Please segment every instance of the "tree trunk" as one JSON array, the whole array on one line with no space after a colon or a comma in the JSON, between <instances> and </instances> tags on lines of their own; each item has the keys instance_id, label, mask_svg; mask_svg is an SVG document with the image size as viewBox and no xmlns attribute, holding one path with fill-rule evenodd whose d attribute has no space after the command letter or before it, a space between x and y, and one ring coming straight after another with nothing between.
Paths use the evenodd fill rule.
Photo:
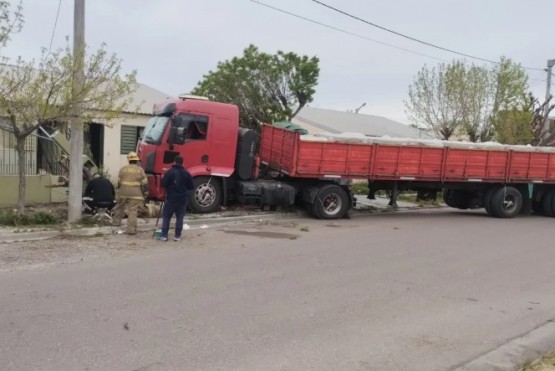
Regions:
<instances>
[{"instance_id":1,"label":"tree trunk","mask_svg":"<svg viewBox=\"0 0 555 371\"><path fill-rule=\"evenodd\" d=\"M17 208L17 214L22 215L24 211L25 205L26 176L26 171L25 144L26 136L16 136L16 150L18 158L19 189L18 195Z\"/></svg>"},{"instance_id":2,"label":"tree trunk","mask_svg":"<svg viewBox=\"0 0 555 371\"><path fill-rule=\"evenodd\" d=\"M299 103L298 107L297 108L294 113L293 113L289 119L289 121L293 119L302 109L305 105L307 103Z\"/></svg>"}]
</instances>

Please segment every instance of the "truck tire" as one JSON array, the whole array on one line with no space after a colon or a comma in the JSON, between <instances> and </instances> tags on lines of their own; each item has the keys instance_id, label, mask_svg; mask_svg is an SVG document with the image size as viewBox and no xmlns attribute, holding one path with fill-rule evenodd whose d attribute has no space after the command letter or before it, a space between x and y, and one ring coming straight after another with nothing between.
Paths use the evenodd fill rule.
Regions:
<instances>
[{"instance_id":1,"label":"truck tire","mask_svg":"<svg viewBox=\"0 0 555 371\"><path fill-rule=\"evenodd\" d=\"M555 210L553 207L554 202L553 201L555 194L555 190L552 189L547 191L544 195L542 199L542 203L543 211L544 211L546 215L551 217L555 216Z\"/></svg>"},{"instance_id":2,"label":"truck tire","mask_svg":"<svg viewBox=\"0 0 555 371\"><path fill-rule=\"evenodd\" d=\"M444 203L448 206L450 206L448 202L449 202L449 193L452 191L448 188L444 188L442 191L442 196Z\"/></svg>"},{"instance_id":3,"label":"truck tire","mask_svg":"<svg viewBox=\"0 0 555 371\"><path fill-rule=\"evenodd\" d=\"M490 188L485 193L483 201L484 207L488 215L493 216L494 216L491 205L491 201L494 193L496 192L497 188Z\"/></svg>"},{"instance_id":4,"label":"truck tire","mask_svg":"<svg viewBox=\"0 0 555 371\"><path fill-rule=\"evenodd\" d=\"M218 178L203 176L193 178L194 190L189 191L188 204L189 209L194 213L210 213L218 210L223 198L221 183Z\"/></svg>"},{"instance_id":5,"label":"truck tire","mask_svg":"<svg viewBox=\"0 0 555 371\"><path fill-rule=\"evenodd\" d=\"M316 197L312 206L312 212L318 219L338 219L343 218L350 208L348 196L344 189L339 186L330 184L325 186L320 189Z\"/></svg>"},{"instance_id":6,"label":"truck tire","mask_svg":"<svg viewBox=\"0 0 555 371\"><path fill-rule=\"evenodd\" d=\"M491 202L491 209L494 216L501 218L511 218L519 214L523 202L522 198L522 194L516 188L512 187L499 187L495 192L492 197Z\"/></svg>"},{"instance_id":7,"label":"truck tire","mask_svg":"<svg viewBox=\"0 0 555 371\"><path fill-rule=\"evenodd\" d=\"M444 197L444 200L448 206L459 209L464 210L470 207L471 200L471 196L466 191L450 189Z\"/></svg>"}]
</instances>

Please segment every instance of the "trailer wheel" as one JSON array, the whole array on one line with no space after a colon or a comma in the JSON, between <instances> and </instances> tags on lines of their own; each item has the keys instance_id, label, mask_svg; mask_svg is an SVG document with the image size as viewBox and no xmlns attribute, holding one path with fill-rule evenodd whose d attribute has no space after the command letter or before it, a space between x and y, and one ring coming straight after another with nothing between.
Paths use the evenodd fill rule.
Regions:
<instances>
[{"instance_id":1,"label":"trailer wheel","mask_svg":"<svg viewBox=\"0 0 555 371\"><path fill-rule=\"evenodd\" d=\"M218 178L202 176L193 179L194 188L189 193L188 205L191 211L195 213L208 213L216 211L220 206L222 199L222 187Z\"/></svg>"},{"instance_id":2,"label":"trailer wheel","mask_svg":"<svg viewBox=\"0 0 555 371\"><path fill-rule=\"evenodd\" d=\"M494 216L493 209L492 211L491 201L494 193L496 192L497 188L491 188L486 191L483 201L484 207L488 215L493 216Z\"/></svg>"},{"instance_id":3,"label":"trailer wheel","mask_svg":"<svg viewBox=\"0 0 555 371\"><path fill-rule=\"evenodd\" d=\"M315 216L321 219L338 219L344 217L348 211L350 206L349 203L349 198L344 189L336 185L326 185L320 189L316 197L312 206L312 211Z\"/></svg>"},{"instance_id":4,"label":"trailer wheel","mask_svg":"<svg viewBox=\"0 0 555 371\"><path fill-rule=\"evenodd\" d=\"M546 215L551 217L555 216L555 210L553 207L554 202L553 201L555 194L555 190L551 189L545 193L542 199L542 203L543 211L544 211Z\"/></svg>"},{"instance_id":5,"label":"trailer wheel","mask_svg":"<svg viewBox=\"0 0 555 371\"><path fill-rule=\"evenodd\" d=\"M450 189L444 197L444 200L448 206L464 210L470 207L471 198L470 194L462 190L458 190Z\"/></svg>"},{"instance_id":6,"label":"trailer wheel","mask_svg":"<svg viewBox=\"0 0 555 371\"><path fill-rule=\"evenodd\" d=\"M451 206L449 204L449 193L452 191L448 188L444 188L442 191L442 197L444 202L447 206Z\"/></svg>"},{"instance_id":7,"label":"trailer wheel","mask_svg":"<svg viewBox=\"0 0 555 371\"><path fill-rule=\"evenodd\" d=\"M501 218L511 218L519 214L522 206L522 194L516 188L512 187L499 187L495 192L492 197L491 202L491 208L494 216Z\"/></svg>"},{"instance_id":8,"label":"trailer wheel","mask_svg":"<svg viewBox=\"0 0 555 371\"><path fill-rule=\"evenodd\" d=\"M537 201L533 200L532 203L532 212L537 215L545 215L545 212L541 201Z\"/></svg>"}]
</instances>

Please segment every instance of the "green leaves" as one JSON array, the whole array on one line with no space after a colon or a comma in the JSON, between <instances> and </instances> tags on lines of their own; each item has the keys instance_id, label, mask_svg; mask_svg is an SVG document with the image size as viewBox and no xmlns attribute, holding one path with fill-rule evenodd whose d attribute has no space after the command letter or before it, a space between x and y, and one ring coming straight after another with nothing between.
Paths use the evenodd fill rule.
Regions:
<instances>
[{"instance_id":1,"label":"green leaves","mask_svg":"<svg viewBox=\"0 0 555 371\"><path fill-rule=\"evenodd\" d=\"M218 63L216 71L209 71L198 84L192 93L206 96L212 100L236 104L240 110L240 118L243 126L257 129L261 123L269 123L291 119L303 106L312 101L319 75L318 58L314 57L300 56L291 52L287 53L280 51L274 55L260 52L256 46L250 45L243 51L243 56L234 58Z\"/></svg>"},{"instance_id":2,"label":"green leaves","mask_svg":"<svg viewBox=\"0 0 555 371\"><path fill-rule=\"evenodd\" d=\"M11 66L0 67L0 114L12 117L11 125L16 136L27 136L43 123L64 123L68 121L75 107L80 106L81 117L84 122L95 120L99 122L106 122L129 109L131 95L137 86L135 72L121 77L121 59L107 53L104 45L97 51L88 55L83 64L84 77L81 90L77 92L73 91L75 72L79 66L75 65L72 52L69 46L51 53L43 49L40 60L28 62L19 59Z\"/></svg>"},{"instance_id":3,"label":"green leaves","mask_svg":"<svg viewBox=\"0 0 555 371\"><path fill-rule=\"evenodd\" d=\"M24 21L22 13L22 0L21 0L12 8L11 1L4 0L0 0L0 46L4 47L10 39L11 35L20 31L23 25Z\"/></svg>"},{"instance_id":4,"label":"green leaves","mask_svg":"<svg viewBox=\"0 0 555 371\"><path fill-rule=\"evenodd\" d=\"M39 60L27 62L20 58L10 65L0 65L0 115L9 119L9 124L16 138L18 155L20 187L18 198L18 207L20 214L23 210L25 195L25 158L24 146L25 138L36 130L40 125L46 124L62 126L78 113L82 123L93 122L108 123L124 111L134 111L129 105L132 101L132 93L137 89L136 72L121 76L121 60L114 55L108 55L104 45L94 53L85 53L84 58L74 58L69 43L65 48L52 52L43 49ZM74 79L78 77L77 70L83 70L81 87L78 91L74 89Z\"/></svg>"},{"instance_id":5,"label":"green leaves","mask_svg":"<svg viewBox=\"0 0 555 371\"><path fill-rule=\"evenodd\" d=\"M513 125L524 125L523 116L516 120L514 114L510 115L507 112L522 111L526 105L527 76L522 68L507 58L501 58L500 62L492 68L467 64L459 60L448 64L443 63L430 69L426 66L418 73L409 89L409 99L405 103L411 121L417 126L421 126L433 132L437 138L448 140L453 137L460 139L467 139L473 142L484 142L494 139L515 141L519 143L529 137L529 132L524 127L514 128ZM513 134L502 133L506 129L520 135L515 139Z\"/></svg>"}]
</instances>

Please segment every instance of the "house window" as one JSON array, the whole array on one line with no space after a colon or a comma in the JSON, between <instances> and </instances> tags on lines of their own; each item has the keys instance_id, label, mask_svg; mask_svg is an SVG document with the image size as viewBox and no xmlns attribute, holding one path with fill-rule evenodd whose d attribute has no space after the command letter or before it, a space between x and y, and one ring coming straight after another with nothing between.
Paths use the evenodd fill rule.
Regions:
<instances>
[{"instance_id":1,"label":"house window","mask_svg":"<svg viewBox=\"0 0 555 371\"><path fill-rule=\"evenodd\" d=\"M136 150L137 143L140 136L141 130L144 128L137 126L133 126L123 125L121 126L120 149L121 147L120 153L125 155L132 151Z\"/></svg>"}]
</instances>

